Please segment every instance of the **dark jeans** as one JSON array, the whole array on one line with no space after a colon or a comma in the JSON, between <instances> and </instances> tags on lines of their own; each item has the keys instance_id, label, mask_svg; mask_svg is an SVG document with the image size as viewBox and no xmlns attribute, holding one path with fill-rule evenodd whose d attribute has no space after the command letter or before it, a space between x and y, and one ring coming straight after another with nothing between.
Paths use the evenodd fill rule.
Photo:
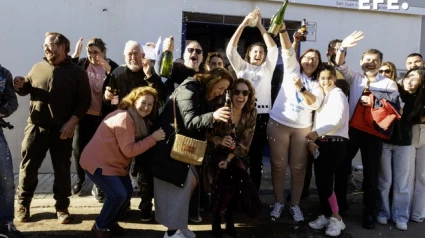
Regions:
<instances>
[{"instance_id":1,"label":"dark jeans","mask_svg":"<svg viewBox=\"0 0 425 238\"><path fill-rule=\"evenodd\" d=\"M152 201L154 197L153 183L152 166L152 158L140 157L136 157L135 160L136 160L135 165L138 172L138 179L141 183L140 184L140 193L141 201L139 205L139 209L142 210L152 210L153 205Z\"/></svg>"},{"instance_id":2,"label":"dark jeans","mask_svg":"<svg viewBox=\"0 0 425 238\"><path fill-rule=\"evenodd\" d=\"M302 193L301 197L306 196L308 193L309 195L309 190L311 181L313 168L314 158L311 154L312 153L309 153L307 159L307 163L305 177Z\"/></svg>"},{"instance_id":3,"label":"dark jeans","mask_svg":"<svg viewBox=\"0 0 425 238\"><path fill-rule=\"evenodd\" d=\"M376 202L378 198L377 193L378 173L380 160L382 152L382 140L378 137L351 127L349 129L349 136L350 140L348 142L346 155L342 163L341 167L335 174L336 177L335 192L341 210L345 210L348 208L347 199L347 185L348 176L351 172L351 163L360 148L363 170L363 187L364 195L363 193L364 214L373 216L376 208Z\"/></svg>"},{"instance_id":4,"label":"dark jeans","mask_svg":"<svg viewBox=\"0 0 425 238\"><path fill-rule=\"evenodd\" d=\"M67 209L70 203L69 198L71 195L71 177L70 173L72 146L72 138L66 139L64 140L60 139L60 127L46 129L32 124L28 124L25 129L21 152L22 154L22 160L20 165L19 178L19 185L17 191L19 205L29 207L38 183L38 171L49 149L54 173L54 181L53 188L54 198L56 201L55 207L60 210Z\"/></svg>"},{"instance_id":5,"label":"dark jeans","mask_svg":"<svg viewBox=\"0 0 425 238\"><path fill-rule=\"evenodd\" d=\"M14 216L14 198L15 190L13 168L12 157L6 140L2 129L0 127L0 172L1 176L0 183L0 225L7 224L5 223L13 222Z\"/></svg>"},{"instance_id":6,"label":"dark jeans","mask_svg":"<svg viewBox=\"0 0 425 238\"><path fill-rule=\"evenodd\" d=\"M80 156L83 150L92 138L94 135L101 121L99 116L95 116L86 114L84 118L80 121L75 130L73 140L73 148L74 164L78 177L78 179L84 181L85 179L85 173L79 164L80 160Z\"/></svg>"},{"instance_id":7,"label":"dark jeans","mask_svg":"<svg viewBox=\"0 0 425 238\"><path fill-rule=\"evenodd\" d=\"M346 141L323 141L319 140L315 142L319 147L319 151L320 155L314 162L314 168L316 183L322 211L324 216L329 217L332 213L328 198L334 193L334 174L339 168L345 156L347 143Z\"/></svg>"},{"instance_id":8,"label":"dark jeans","mask_svg":"<svg viewBox=\"0 0 425 238\"><path fill-rule=\"evenodd\" d=\"M105 196L105 201L99 215L96 219L96 225L100 228L105 228L109 229L118 222L118 220L128 207L131 197L133 193L133 189L129 175L123 176L108 176L102 175L102 169L98 168L93 175L89 173L90 172L85 171L88 177L95 184L104 192Z\"/></svg>"},{"instance_id":9,"label":"dark jeans","mask_svg":"<svg viewBox=\"0 0 425 238\"><path fill-rule=\"evenodd\" d=\"M261 185L262 169L263 165L262 161L264 148L267 142L267 124L269 120L269 114L258 114L257 117L255 130L252 142L249 150L250 164L250 174L252 181L257 188L258 191Z\"/></svg>"}]
</instances>

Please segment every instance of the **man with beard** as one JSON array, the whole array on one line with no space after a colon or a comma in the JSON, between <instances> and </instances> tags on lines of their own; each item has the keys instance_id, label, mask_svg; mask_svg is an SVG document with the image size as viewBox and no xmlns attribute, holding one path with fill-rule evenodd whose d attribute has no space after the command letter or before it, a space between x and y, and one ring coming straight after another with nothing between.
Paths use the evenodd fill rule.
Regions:
<instances>
[{"instance_id":1,"label":"man with beard","mask_svg":"<svg viewBox=\"0 0 425 238\"><path fill-rule=\"evenodd\" d=\"M407 56L405 64L406 65L406 69L409 70L414 67L423 67L424 65L424 61L422 55L418 53L412 53Z\"/></svg>"},{"instance_id":2,"label":"man with beard","mask_svg":"<svg viewBox=\"0 0 425 238\"><path fill-rule=\"evenodd\" d=\"M363 72L353 72L345 63L345 55L346 49L355 46L364 37L362 31L355 31L343 40L336 55L335 63L339 66L338 69L350 86L349 108L350 116L350 121L355 113L356 107L369 107L373 104L368 96L363 95L364 87L369 87L372 92L376 91L398 93L397 83L379 74L379 70L381 66L383 55L379 50L373 49L366 50L363 54L360 63ZM363 188L364 192L363 197L364 210L363 215L363 227L367 229L374 229L374 218L377 196L377 187L379 163L382 151L382 139L370 131L368 132L350 126L349 131L349 140L347 148L346 156L340 166L347 168L360 148L364 171ZM347 179L348 175L347 171L339 170L345 174L339 175L340 179L336 179L335 190L339 205L347 207L346 195L347 193Z\"/></svg>"},{"instance_id":3,"label":"man with beard","mask_svg":"<svg viewBox=\"0 0 425 238\"><path fill-rule=\"evenodd\" d=\"M115 77L117 81L118 93L120 101L134 89L140 87L149 86L157 90L159 98L160 104L164 104L166 97L166 87L159 76L154 71L151 63L149 59L144 59L145 55L142 47L138 42L130 40L125 44L124 55L125 65L117 67L112 73ZM141 212L140 218L142 222L147 222L153 219L152 212L153 187L152 164L152 157L148 151L136 157L132 167L131 175L139 177L141 202L140 201L139 208ZM106 107L109 112L116 109L116 105L111 105L110 103L114 95L110 92L110 88L106 87L104 94L104 107ZM95 198L103 198L103 193L97 188L95 192ZM104 85L108 85L111 76L108 76ZM153 113L158 113L159 108L153 109Z\"/></svg>"},{"instance_id":4,"label":"man with beard","mask_svg":"<svg viewBox=\"0 0 425 238\"><path fill-rule=\"evenodd\" d=\"M67 54L70 50L70 42L64 35L54 32L47 32L43 47L45 56L44 60L34 65L26 77L15 77L14 82L15 91L21 96L30 95L30 108L28 122L25 132L21 150L22 158L19 174L19 185L17 190L18 200L18 208L16 219L21 222L27 222L30 218L30 206L38 181L38 171L49 149L55 178L53 188L57 218L59 223L64 224L71 222L71 216L68 211L71 193L71 176L70 172L73 135L76 126L86 113L91 103L91 94L88 77L85 70L72 62Z\"/></svg>"}]
</instances>

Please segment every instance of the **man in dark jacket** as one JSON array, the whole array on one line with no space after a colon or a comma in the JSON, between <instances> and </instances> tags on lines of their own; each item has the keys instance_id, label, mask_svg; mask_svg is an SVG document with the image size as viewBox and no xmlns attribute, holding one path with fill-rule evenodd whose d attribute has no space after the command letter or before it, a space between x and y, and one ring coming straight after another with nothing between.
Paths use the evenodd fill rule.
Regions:
<instances>
[{"instance_id":1,"label":"man in dark jacket","mask_svg":"<svg viewBox=\"0 0 425 238\"><path fill-rule=\"evenodd\" d=\"M23 237L22 233L16 229L13 222L14 216L14 198L15 190L13 168L12 157L2 128L8 127L2 119L9 116L18 109L18 103L16 95L14 91L11 73L0 65L0 124L1 122L0 131L0 173L2 177L0 181L0 237Z\"/></svg>"},{"instance_id":2,"label":"man in dark jacket","mask_svg":"<svg viewBox=\"0 0 425 238\"><path fill-rule=\"evenodd\" d=\"M91 103L91 93L87 73L79 66L73 63L68 55L70 44L68 39L60 33L48 32L43 45L45 56L44 60L34 65L26 77L17 76L14 80L15 91L21 96L30 95L30 109L27 128L26 126L21 152L22 156L19 177L19 184L17 192L19 205L16 217L18 221L25 222L30 219L30 206L38 181L38 170L42 163L48 150L50 150L55 179L53 187L57 219L59 223L64 224L71 222L71 217L68 211L71 193L71 176L70 172L73 134L76 126L86 113Z\"/></svg>"},{"instance_id":3,"label":"man in dark jacket","mask_svg":"<svg viewBox=\"0 0 425 238\"><path fill-rule=\"evenodd\" d=\"M136 41L128 41L125 46L124 53L124 57L126 65L117 67L112 73L115 77L117 82L119 102L135 88L145 86L149 86L157 90L159 98L160 104L163 105L166 99L167 88L160 78L153 69L153 66L150 60L144 58L145 56L142 46ZM141 211L140 219L144 222L150 221L153 218L152 213L153 186L152 165L152 157L144 153L143 158L136 157L136 162L132 167L132 175L136 175L139 173L141 201L139 207ZM110 88L108 86L104 94L104 105L105 111L109 109L111 111L115 110L116 106L110 103L114 95L110 92ZM109 76L105 81L109 82L110 78Z\"/></svg>"}]
</instances>

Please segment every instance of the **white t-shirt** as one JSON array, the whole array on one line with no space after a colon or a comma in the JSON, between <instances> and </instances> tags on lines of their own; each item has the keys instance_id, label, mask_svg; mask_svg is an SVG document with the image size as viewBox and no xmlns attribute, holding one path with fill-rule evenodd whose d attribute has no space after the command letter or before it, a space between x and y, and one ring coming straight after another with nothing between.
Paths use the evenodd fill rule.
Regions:
<instances>
[{"instance_id":1,"label":"white t-shirt","mask_svg":"<svg viewBox=\"0 0 425 238\"><path fill-rule=\"evenodd\" d=\"M350 86L350 96L349 101L350 121L357 105L358 101L363 93L363 91L367 84L367 80L366 76L362 73L353 71L345 64L341 66L336 68L344 77ZM369 87L371 91L399 92L398 91L397 83L392 80L381 75L377 74L375 81L371 81Z\"/></svg>"},{"instance_id":2,"label":"white t-shirt","mask_svg":"<svg viewBox=\"0 0 425 238\"><path fill-rule=\"evenodd\" d=\"M320 86L317 80L312 80L311 78L300 71L300 66L296 59L296 55L292 47L288 50L282 48L282 57L284 65L284 75L282 85L270 114L271 118L279 123L289 127L298 128L306 128L311 127L313 123L312 112L320 107L324 97L322 88ZM292 74L297 74L301 79L305 88L310 92L316 96L316 100L312 105L307 105L300 92L296 88L293 82Z\"/></svg>"},{"instance_id":3,"label":"white t-shirt","mask_svg":"<svg viewBox=\"0 0 425 238\"><path fill-rule=\"evenodd\" d=\"M236 73L238 78L243 78L250 81L255 89L256 105L258 114L265 113L269 113L271 109L271 82L274 70L276 66L278 55L278 50L277 46L272 47L267 49L268 51L265 62L259 66L256 66L249 63L242 59L238 52L236 47L229 45L226 50L227 56L232 66Z\"/></svg>"},{"instance_id":4,"label":"white t-shirt","mask_svg":"<svg viewBox=\"0 0 425 238\"><path fill-rule=\"evenodd\" d=\"M315 111L313 131L314 129L320 137L326 135L343 137L348 139L349 115L349 109L348 100L346 96L342 90L338 87L334 87L325 97L320 108Z\"/></svg>"}]
</instances>

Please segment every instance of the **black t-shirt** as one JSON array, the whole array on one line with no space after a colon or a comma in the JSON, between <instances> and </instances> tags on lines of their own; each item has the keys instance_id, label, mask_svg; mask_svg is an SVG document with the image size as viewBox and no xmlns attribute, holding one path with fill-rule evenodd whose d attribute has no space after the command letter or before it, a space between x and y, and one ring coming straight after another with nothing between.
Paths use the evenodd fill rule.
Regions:
<instances>
[{"instance_id":1,"label":"black t-shirt","mask_svg":"<svg viewBox=\"0 0 425 238\"><path fill-rule=\"evenodd\" d=\"M168 96L172 94L175 88L174 84L180 84L186 79L189 77L193 77L197 72L194 70L187 67L183 64L182 63L174 62L173 65L172 71L171 78L166 81L165 83L167 87Z\"/></svg>"}]
</instances>

